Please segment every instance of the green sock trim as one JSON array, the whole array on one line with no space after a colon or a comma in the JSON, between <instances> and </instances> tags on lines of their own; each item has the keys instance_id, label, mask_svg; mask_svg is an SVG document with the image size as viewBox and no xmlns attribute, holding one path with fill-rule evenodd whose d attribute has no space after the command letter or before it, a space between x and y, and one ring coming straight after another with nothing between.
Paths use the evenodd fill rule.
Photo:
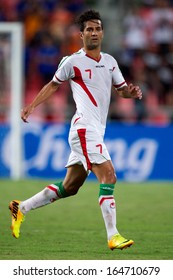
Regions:
<instances>
[{"instance_id":1,"label":"green sock trim","mask_svg":"<svg viewBox=\"0 0 173 280\"><path fill-rule=\"evenodd\" d=\"M56 185L58 187L59 191L58 192L62 198L64 198L70 196L70 194L68 194L64 188L63 183L62 182L58 182L53 184Z\"/></svg>"},{"instance_id":2,"label":"green sock trim","mask_svg":"<svg viewBox=\"0 0 173 280\"><path fill-rule=\"evenodd\" d=\"M100 184L100 189L99 196L108 195L113 195L114 190L115 186L115 184Z\"/></svg>"}]
</instances>

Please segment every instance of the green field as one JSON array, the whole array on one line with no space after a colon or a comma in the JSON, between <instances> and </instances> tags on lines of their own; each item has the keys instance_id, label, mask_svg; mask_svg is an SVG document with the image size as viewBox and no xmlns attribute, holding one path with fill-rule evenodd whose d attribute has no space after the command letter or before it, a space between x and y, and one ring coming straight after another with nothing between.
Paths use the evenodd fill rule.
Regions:
<instances>
[{"instance_id":1,"label":"green field","mask_svg":"<svg viewBox=\"0 0 173 280\"><path fill-rule=\"evenodd\" d=\"M98 201L98 186L96 182L92 182L88 180L80 191L76 196L61 200L45 207L29 212L25 221L22 225L20 238L16 239L12 237L10 228L11 218L8 208L9 201L13 199L18 199L23 200L31 196L39 191L50 182L44 181L22 181L16 182L8 180L0 180L0 259L5 260L99 260L173 260L173 202L172 198L173 190L173 183L169 182L139 183L137 184L118 182L114 193L117 207L117 216L118 228L121 234L128 238L134 239L135 243L132 247L125 250L117 250L111 251L107 246L106 233Z\"/></svg>"}]
</instances>

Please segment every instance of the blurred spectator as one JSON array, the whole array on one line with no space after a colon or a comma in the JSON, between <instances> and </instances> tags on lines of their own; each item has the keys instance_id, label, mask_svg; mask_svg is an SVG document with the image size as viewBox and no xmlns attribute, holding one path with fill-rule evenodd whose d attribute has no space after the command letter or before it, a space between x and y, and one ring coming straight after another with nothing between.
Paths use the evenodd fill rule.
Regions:
<instances>
[{"instance_id":1,"label":"blurred spectator","mask_svg":"<svg viewBox=\"0 0 173 280\"><path fill-rule=\"evenodd\" d=\"M63 42L66 38L66 33L69 26L73 23L74 17L73 13L67 10L64 6L65 5L60 5L58 4L54 9L50 15L49 24L50 22L50 30L51 34L55 40L55 41L59 42Z\"/></svg>"},{"instance_id":2,"label":"blurred spectator","mask_svg":"<svg viewBox=\"0 0 173 280\"><path fill-rule=\"evenodd\" d=\"M152 42L153 44L158 45L160 53L164 54L168 52L170 48L170 47L173 43L173 11L168 0L156 0L156 5L152 12L152 23L154 28L152 36Z\"/></svg>"},{"instance_id":3,"label":"blurred spectator","mask_svg":"<svg viewBox=\"0 0 173 280\"><path fill-rule=\"evenodd\" d=\"M24 11L21 11L19 14L19 18L21 17L23 20L25 27L25 38L26 44L31 42L35 35L40 29L43 23L47 18L46 19L46 14L44 9L40 8L40 4L39 1L26 0L26 4L24 7Z\"/></svg>"},{"instance_id":4,"label":"blurred spectator","mask_svg":"<svg viewBox=\"0 0 173 280\"><path fill-rule=\"evenodd\" d=\"M36 62L38 69L38 73L39 71L42 81L42 86L47 83L51 80L54 74L57 69L57 65L59 64L60 58L59 60L60 51L58 46L54 44L53 38L49 35L44 35L41 40L40 46L37 50L35 54L36 56Z\"/></svg>"},{"instance_id":5,"label":"blurred spectator","mask_svg":"<svg viewBox=\"0 0 173 280\"><path fill-rule=\"evenodd\" d=\"M173 8L168 0L142 0L143 5L139 5L134 7L132 6L129 14L124 19L124 30L125 34L123 42L123 49L121 50L120 61L120 66L124 72L127 81L132 79L134 83L139 85L143 90L143 98L142 102L135 102L136 121L160 123L166 123L172 120L172 114L170 109L168 111L167 106L170 108L173 84L173 14Z\"/></svg>"},{"instance_id":6,"label":"blurred spectator","mask_svg":"<svg viewBox=\"0 0 173 280\"><path fill-rule=\"evenodd\" d=\"M66 41L65 39L61 46L61 51L62 55L67 56L65 55L70 55L75 52L79 50L81 48L81 44L82 42L79 36L79 32L78 28L74 25L72 25L68 30L66 34Z\"/></svg>"},{"instance_id":7,"label":"blurred spectator","mask_svg":"<svg viewBox=\"0 0 173 280\"><path fill-rule=\"evenodd\" d=\"M144 21L140 14L140 9L138 8L133 8L125 18L124 23L125 32L124 39L124 47L128 50L137 50L146 49L148 45L147 28L147 22Z\"/></svg>"}]
</instances>

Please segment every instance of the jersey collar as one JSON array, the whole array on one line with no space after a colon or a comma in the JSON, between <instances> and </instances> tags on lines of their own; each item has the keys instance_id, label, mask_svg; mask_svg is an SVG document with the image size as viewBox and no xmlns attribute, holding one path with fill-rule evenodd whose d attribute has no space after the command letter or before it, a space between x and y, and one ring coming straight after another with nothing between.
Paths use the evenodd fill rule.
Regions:
<instances>
[{"instance_id":1,"label":"jersey collar","mask_svg":"<svg viewBox=\"0 0 173 280\"><path fill-rule=\"evenodd\" d=\"M96 59L87 54L86 53L83 48L82 51L86 54L84 55L91 59L97 62L97 63L100 62L101 58L101 53L100 56L98 59Z\"/></svg>"}]
</instances>

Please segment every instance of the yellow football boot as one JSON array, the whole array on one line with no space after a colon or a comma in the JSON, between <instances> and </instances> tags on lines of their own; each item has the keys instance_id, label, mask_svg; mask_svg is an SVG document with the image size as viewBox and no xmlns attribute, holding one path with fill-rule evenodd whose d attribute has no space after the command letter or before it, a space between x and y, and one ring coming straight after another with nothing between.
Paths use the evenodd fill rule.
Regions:
<instances>
[{"instance_id":1,"label":"yellow football boot","mask_svg":"<svg viewBox=\"0 0 173 280\"><path fill-rule=\"evenodd\" d=\"M24 221L25 217L21 211L20 211L19 207L20 201L16 200L14 200L10 202L9 206L10 212L11 210L12 220L11 228L12 230L12 234L15 238L19 238L20 234L20 227L22 222Z\"/></svg>"},{"instance_id":2,"label":"yellow football boot","mask_svg":"<svg viewBox=\"0 0 173 280\"><path fill-rule=\"evenodd\" d=\"M134 245L134 241L133 240L129 240L123 237L119 234L115 234L115 236L114 234L110 240L108 240L108 247L112 250L117 249L121 249L121 250L125 248L130 247L133 243Z\"/></svg>"}]
</instances>

